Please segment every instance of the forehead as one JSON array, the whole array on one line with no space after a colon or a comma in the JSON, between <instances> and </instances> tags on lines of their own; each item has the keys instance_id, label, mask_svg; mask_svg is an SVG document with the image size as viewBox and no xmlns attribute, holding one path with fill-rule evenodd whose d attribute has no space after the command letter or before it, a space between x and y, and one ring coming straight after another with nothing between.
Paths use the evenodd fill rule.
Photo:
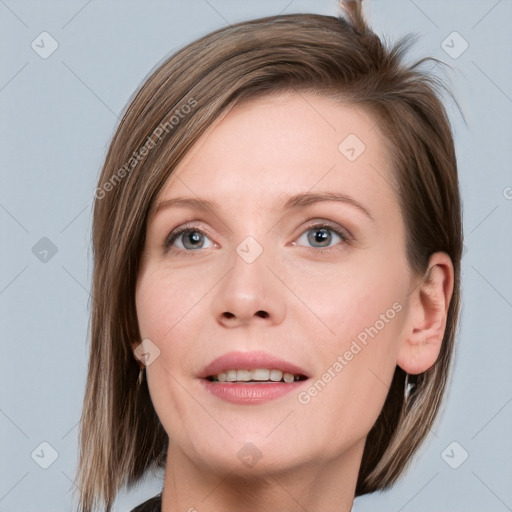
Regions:
<instances>
[{"instance_id":1,"label":"forehead","mask_svg":"<svg viewBox=\"0 0 512 512\"><path fill-rule=\"evenodd\" d=\"M361 108L326 97L302 93L291 93L263 97L243 102L213 123L175 169L160 193L158 202L174 196L187 196L209 198L221 204L242 204L247 208L282 203L283 196L309 192L329 191L349 194L371 203L396 200L389 182L389 157L384 139L376 127L376 119Z\"/></svg>"}]
</instances>

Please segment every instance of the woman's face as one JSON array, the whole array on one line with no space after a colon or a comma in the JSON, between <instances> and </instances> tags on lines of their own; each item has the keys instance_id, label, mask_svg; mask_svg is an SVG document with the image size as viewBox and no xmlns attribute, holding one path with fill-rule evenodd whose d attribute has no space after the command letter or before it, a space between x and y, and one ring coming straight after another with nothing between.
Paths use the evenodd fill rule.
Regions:
<instances>
[{"instance_id":1,"label":"woman's face","mask_svg":"<svg viewBox=\"0 0 512 512\"><path fill-rule=\"evenodd\" d=\"M170 456L212 468L255 473L347 459L359 463L366 436L382 408L401 350L410 328L408 295L416 283L406 262L404 226L388 168L389 154L374 119L361 109L304 93L261 98L240 105L212 126L174 171L156 202L161 205L148 224L146 244L136 290L136 305L141 336L150 355L146 376L154 407L170 439Z\"/></svg>"}]
</instances>

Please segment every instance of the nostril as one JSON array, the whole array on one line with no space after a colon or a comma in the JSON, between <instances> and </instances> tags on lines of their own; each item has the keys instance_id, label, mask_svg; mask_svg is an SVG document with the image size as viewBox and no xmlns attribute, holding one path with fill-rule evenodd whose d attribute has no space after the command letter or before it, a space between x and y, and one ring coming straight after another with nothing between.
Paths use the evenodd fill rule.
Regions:
<instances>
[{"instance_id":1,"label":"nostril","mask_svg":"<svg viewBox=\"0 0 512 512\"><path fill-rule=\"evenodd\" d=\"M263 318L267 318L269 317L269 313L265 311L260 310L256 312L256 315ZM224 312L223 315L226 318L230 319L235 317L235 314L234 314L230 312Z\"/></svg>"}]
</instances>

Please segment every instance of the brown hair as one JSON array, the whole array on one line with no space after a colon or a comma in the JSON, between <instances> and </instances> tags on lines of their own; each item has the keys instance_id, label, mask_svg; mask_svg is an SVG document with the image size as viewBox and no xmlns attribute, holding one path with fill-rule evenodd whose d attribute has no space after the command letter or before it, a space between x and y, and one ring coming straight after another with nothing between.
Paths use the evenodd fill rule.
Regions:
<instances>
[{"instance_id":1,"label":"brown hair","mask_svg":"<svg viewBox=\"0 0 512 512\"><path fill-rule=\"evenodd\" d=\"M413 397L404 400L405 373L397 367L383 410L368 435L355 494L359 495L388 487L397 479L427 434L439 410L450 367L459 310L462 243L461 212L454 145L450 125L441 100L442 84L431 73L419 70L422 62L437 60L429 58L407 66L403 60L411 39L407 37L389 48L365 25L360 2L346 2L346 17L300 14L280 15L243 22L217 30L184 47L155 70L132 99L111 142L95 194L93 234L94 267L92 297L90 357L80 431L80 453L77 474L81 510L88 512L100 501L104 501L108 512L121 485L136 483L150 467L165 467L168 438L152 405L146 381L137 388L138 365L132 353L132 342L140 340L135 303L135 287L147 222L158 193L182 158L213 122L239 102L274 92L306 92L333 97L363 107L373 114L389 147L395 188L406 227L407 255L412 271L425 274L429 255L442 250L451 257L454 269L454 285L440 357L430 369L417 376Z\"/></svg>"}]
</instances>

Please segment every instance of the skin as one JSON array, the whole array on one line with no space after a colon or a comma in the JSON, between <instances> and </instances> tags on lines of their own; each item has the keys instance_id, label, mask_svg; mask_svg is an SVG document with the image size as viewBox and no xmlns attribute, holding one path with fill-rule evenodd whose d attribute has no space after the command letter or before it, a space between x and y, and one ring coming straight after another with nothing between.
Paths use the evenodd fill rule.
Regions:
<instances>
[{"instance_id":1,"label":"skin","mask_svg":"<svg viewBox=\"0 0 512 512\"><path fill-rule=\"evenodd\" d=\"M383 405L396 365L413 374L427 370L438 356L453 286L453 267L446 253L432 254L429 279L411 273L406 257L404 223L391 182L386 142L376 127L376 120L361 109L320 96L293 93L260 98L239 105L212 125L171 175L156 203L181 195L218 201L218 208L205 210L173 206L162 208L150 218L136 293L136 306L142 339L150 339L160 352L146 369L151 399L170 440L163 492L163 511L279 511L315 510L325 512L351 510L365 440ZM216 357L234 351L262 350L306 369L311 378L295 392L259 405L232 405L205 391L197 374ZM348 363L306 404L297 397L325 374L365 328L374 327L383 314L389 320ZM350 196L367 209L372 218L350 203L324 201L294 210L282 210L281 197L307 192L335 192ZM162 247L170 232L183 225L202 230L195 249L187 237L178 236L167 253ZM366 149L352 162L337 147L350 134L356 134ZM239 255L236 249L250 234L264 251L250 264ZM326 243L315 237L315 223L331 222L349 238L345 241L329 230ZM251 468L236 455L243 447L262 456ZM389 319L393 303L399 311Z\"/></svg>"}]
</instances>

